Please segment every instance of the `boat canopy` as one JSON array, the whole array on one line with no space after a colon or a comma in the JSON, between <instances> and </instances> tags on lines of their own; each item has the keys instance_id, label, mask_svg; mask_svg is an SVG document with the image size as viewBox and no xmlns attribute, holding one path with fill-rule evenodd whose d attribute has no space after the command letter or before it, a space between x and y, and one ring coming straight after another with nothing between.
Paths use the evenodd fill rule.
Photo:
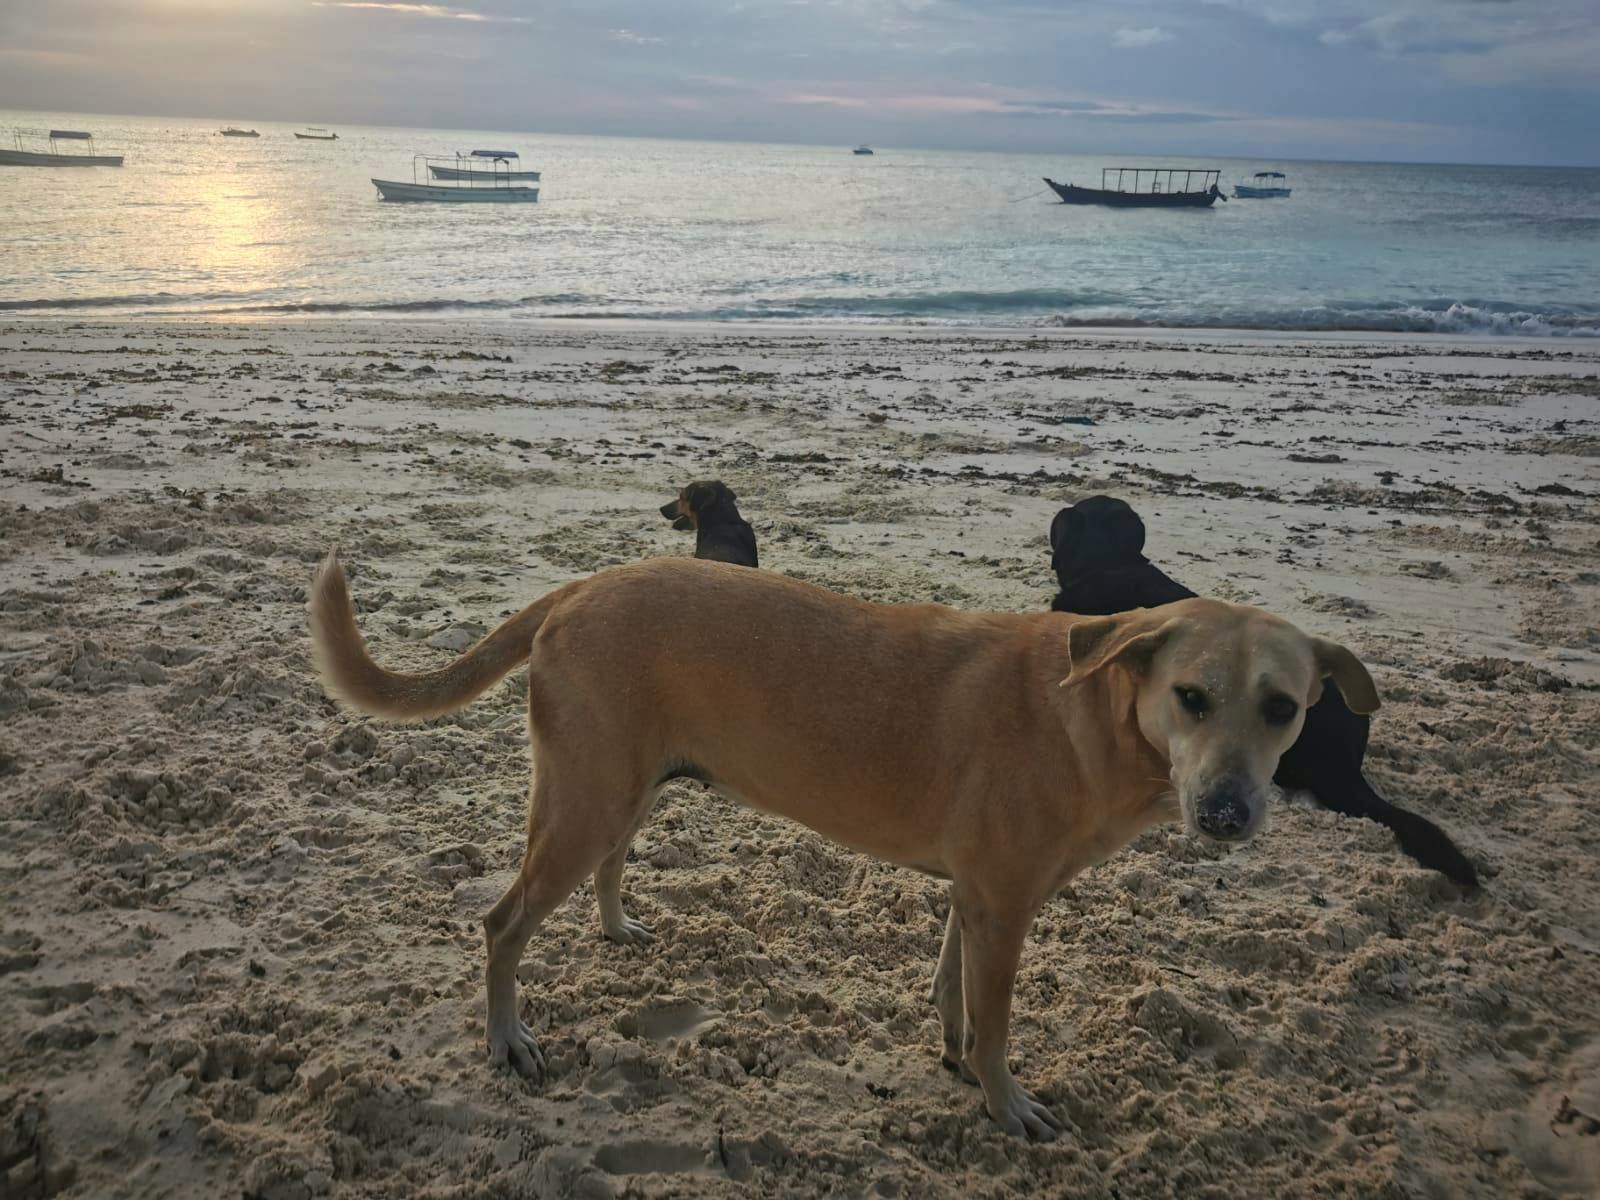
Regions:
<instances>
[{"instance_id":1,"label":"boat canopy","mask_svg":"<svg viewBox=\"0 0 1600 1200\"><path fill-rule=\"evenodd\" d=\"M1178 193L1205 192L1216 186L1221 171L1215 169L1114 167L1102 169L1101 190L1123 192L1128 190L1124 185L1124 176L1132 176L1132 193ZM1145 175L1150 177L1147 187L1141 188ZM1199 186L1195 187L1193 181L1196 176L1200 177ZM1114 185L1111 179L1113 171L1116 176ZM1180 187L1179 175L1183 176Z\"/></svg>"},{"instance_id":2,"label":"boat canopy","mask_svg":"<svg viewBox=\"0 0 1600 1200\"><path fill-rule=\"evenodd\" d=\"M86 140L92 140L92 136L89 132L65 130L53 130L49 131L48 138L53 139Z\"/></svg>"},{"instance_id":3,"label":"boat canopy","mask_svg":"<svg viewBox=\"0 0 1600 1200\"><path fill-rule=\"evenodd\" d=\"M520 156L516 152L501 150L491 150L477 149L470 152L470 157L498 159L516 159Z\"/></svg>"},{"instance_id":4,"label":"boat canopy","mask_svg":"<svg viewBox=\"0 0 1600 1200\"><path fill-rule=\"evenodd\" d=\"M1282 179L1287 177L1284 173L1276 171L1264 171L1255 173L1254 178L1261 179Z\"/></svg>"}]
</instances>

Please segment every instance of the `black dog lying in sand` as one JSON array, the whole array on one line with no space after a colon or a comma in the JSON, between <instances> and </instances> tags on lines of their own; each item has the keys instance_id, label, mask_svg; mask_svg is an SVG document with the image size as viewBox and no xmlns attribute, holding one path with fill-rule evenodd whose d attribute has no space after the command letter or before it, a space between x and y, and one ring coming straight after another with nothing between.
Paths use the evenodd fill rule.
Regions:
<instances>
[{"instance_id":1,"label":"black dog lying in sand","mask_svg":"<svg viewBox=\"0 0 1600 1200\"><path fill-rule=\"evenodd\" d=\"M697 535L694 557L753 567L758 567L756 539L752 528L737 510L734 492L719 480L693 482L680 490L678 496L660 509L662 516L670 520L673 528L679 530L694 529Z\"/></svg>"},{"instance_id":2,"label":"black dog lying in sand","mask_svg":"<svg viewBox=\"0 0 1600 1200\"><path fill-rule=\"evenodd\" d=\"M1351 711L1336 688L1328 687L1319 702L1308 710L1300 737L1282 757L1274 781L1282 788L1308 790L1322 806L1342 814L1369 818L1393 829L1401 849L1423 866L1439 871L1462 887L1478 887L1477 871L1448 835L1427 819L1386 802L1366 781L1361 769L1369 735L1369 719ZM1158 606L1197 595L1166 575L1142 555L1146 531L1140 518L1126 502L1106 495L1088 498L1058 512L1051 526L1052 565L1061 589L1051 604L1052 610L1087 615L1107 615L1132 609Z\"/></svg>"}]
</instances>

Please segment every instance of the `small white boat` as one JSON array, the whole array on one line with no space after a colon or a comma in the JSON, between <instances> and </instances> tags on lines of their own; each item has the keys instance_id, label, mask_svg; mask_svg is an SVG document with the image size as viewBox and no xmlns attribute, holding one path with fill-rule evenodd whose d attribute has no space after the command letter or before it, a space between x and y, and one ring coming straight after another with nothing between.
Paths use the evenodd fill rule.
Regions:
<instances>
[{"instance_id":1,"label":"small white boat","mask_svg":"<svg viewBox=\"0 0 1600 1200\"><path fill-rule=\"evenodd\" d=\"M409 182L371 179L381 199L388 201L478 203L537 202L539 188L513 183L503 155L495 169L466 172L466 178L458 178L446 183L424 183L417 177L427 174L436 163L446 164L456 160L440 156L416 155L413 160L413 180Z\"/></svg>"},{"instance_id":2,"label":"small white boat","mask_svg":"<svg viewBox=\"0 0 1600 1200\"><path fill-rule=\"evenodd\" d=\"M0 165L62 167L123 166L124 158L120 155L99 155L94 153L93 138L89 132L53 129L45 133L18 131L14 134L15 149L0 148ZM58 141L87 142L87 153L66 153L57 146ZM40 149L27 149L23 140L25 136L35 140ZM47 142L48 149L43 148Z\"/></svg>"},{"instance_id":3,"label":"small white boat","mask_svg":"<svg viewBox=\"0 0 1600 1200\"><path fill-rule=\"evenodd\" d=\"M1263 171L1255 174L1250 183L1235 183L1234 188L1234 198L1288 198L1292 189L1286 184L1286 174L1276 171Z\"/></svg>"},{"instance_id":4,"label":"small white boat","mask_svg":"<svg viewBox=\"0 0 1600 1200\"><path fill-rule=\"evenodd\" d=\"M873 149L864 144L853 149L852 154L860 156L870 156L874 154Z\"/></svg>"},{"instance_id":5,"label":"small white boat","mask_svg":"<svg viewBox=\"0 0 1600 1200\"><path fill-rule=\"evenodd\" d=\"M493 150L474 150L467 154L457 154L455 166L431 161L427 165L432 178L452 180L478 180L488 178L535 182L540 181L540 172L536 170L521 170L517 152Z\"/></svg>"},{"instance_id":6,"label":"small white boat","mask_svg":"<svg viewBox=\"0 0 1600 1200\"><path fill-rule=\"evenodd\" d=\"M336 132L332 132L320 127L307 127L306 132L295 131L294 135L297 140L318 140L327 141L338 140L339 136Z\"/></svg>"}]
</instances>

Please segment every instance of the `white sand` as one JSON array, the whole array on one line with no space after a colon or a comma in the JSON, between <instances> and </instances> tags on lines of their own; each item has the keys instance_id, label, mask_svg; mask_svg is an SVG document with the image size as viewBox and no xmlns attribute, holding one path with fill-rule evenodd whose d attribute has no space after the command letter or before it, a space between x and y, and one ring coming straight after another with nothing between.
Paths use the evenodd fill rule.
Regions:
<instances>
[{"instance_id":1,"label":"white sand","mask_svg":"<svg viewBox=\"0 0 1600 1200\"><path fill-rule=\"evenodd\" d=\"M0 1165L0 1194L97 1196L904 1195L1549 1197L1600 1194L1600 352L1585 343L1084 335L989 337L505 324L9 324L0 328ZM552 585L612 563L691 550L654 512L683 481L709 475L734 485L768 567L869 597L1031 610L1050 601L1047 524L1059 505L1100 490L1128 497L1148 520L1151 557L1198 590L1264 604L1361 652L1385 693L1368 766L1380 789L1452 831L1488 879L1474 900L1401 856L1383 828L1286 803L1257 843L1227 854L1161 829L1080 880L1039 918L1020 972L1011 1046L1020 1077L1071 1120L1072 1136L1041 1148L1006 1139L982 1116L980 1095L939 1068L937 1020L923 997L939 945L942 888L677 783L637 841L624 895L661 938L645 950L602 943L587 887L537 934L522 969L524 1012L543 1033L555 1078L535 1090L483 1063L480 925L520 854L526 775L520 694L513 680L455 718L409 729L352 718L326 702L308 668L303 588L329 544L342 547L375 654L393 664L428 665Z\"/></svg>"}]
</instances>

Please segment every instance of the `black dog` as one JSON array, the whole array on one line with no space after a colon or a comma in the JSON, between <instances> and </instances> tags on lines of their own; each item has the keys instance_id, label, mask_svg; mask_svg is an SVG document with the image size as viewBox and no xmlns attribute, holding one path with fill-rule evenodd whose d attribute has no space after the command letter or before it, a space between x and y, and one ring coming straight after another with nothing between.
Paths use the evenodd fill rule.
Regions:
<instances>
[{"instance_id":1,"label":"black dog","mask_svg":"<svg viewBox=\"0 0 1600 1200\"><path fill-rule=\"evenodd\" d=\"M1478 887L1477 871L1445 832L1428 820L1389 803L1372 788L1361 772L1369 734L1369 719L1351 711L1335 687L1327 687L1318 703L1307 710L1301 735L1281 759L1274 781L1281 787L1309 791L1322 806L1342 814L1369 818L1393 829L1401 849L1424 866L1438 871L1465 888ZM1145 525L1128 503L1109 496L1090 497L1058 512L1051 526L1052 565L1061 589L1052 603L1052 610L1085 615L1102 615L1162 605L1197 595L1163 573L1143 556Z\"/></svg>"},{"instance_id":2,"label":"black dog","mask_svg":"<svg viewBox=\"0 0 1600 1200\"><path fill-rule=\"evenodd\" d=\"M758 567L757 545L753 529L742 517L737 508L733 491L720 481L696 481L681 489L678 496L660 509L662 516L670 520L675 530L693 529L697 532L695 557L751 567Z\"/></svg>"}]
</instances>

